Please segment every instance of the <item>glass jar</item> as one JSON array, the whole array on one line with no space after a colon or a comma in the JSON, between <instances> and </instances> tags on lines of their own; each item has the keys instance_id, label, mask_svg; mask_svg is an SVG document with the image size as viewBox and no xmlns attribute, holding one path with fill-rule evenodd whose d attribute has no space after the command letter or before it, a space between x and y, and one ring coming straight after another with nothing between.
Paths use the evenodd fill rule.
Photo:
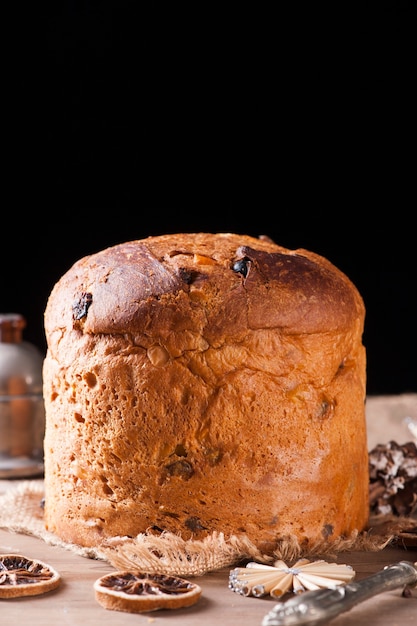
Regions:
<instances>
[{"instance_id":1,"label":"glass jar","mask_svg":"<svg viewBox=\"0 0 417 626\"><path fill-rule=\"evenodd\" d=\"M41 476L43 472L43 442L45 426L45 414L43 398L42 379L43 355L37 347L23 340L23 330L26 326L26 320L22 315L14 313L0 314L0 478L26 477Z\"/></svg>"}]
</instances>

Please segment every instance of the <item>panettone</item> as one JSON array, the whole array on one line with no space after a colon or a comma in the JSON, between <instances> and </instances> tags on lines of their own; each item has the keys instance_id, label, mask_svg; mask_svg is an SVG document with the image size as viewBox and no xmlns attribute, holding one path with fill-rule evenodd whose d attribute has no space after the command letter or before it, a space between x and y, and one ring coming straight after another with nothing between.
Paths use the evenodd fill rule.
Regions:
<instances>
[{"instance_id":1,"label":"panettone","mask_svg":"<svg viewBox=\"0 0 417 626\"><path fill-rule=\"evenodd\" d=\"M247 538L268 555L284 537L294 537L306 546L331 541L364 528L368 518L369 475L365 417L366 357L362 340L365 312L362 297L347 276L326 259L305 249L287 250L268 239L237 234L184 233L154 236L117 245L78 260L53 287L45 312L46 355L43 374L46 416L45 457L45 527L65 540L84 546L96 546L110 537L169 531L187 539L201 539L215 532Z\"/></svg>"}]
</instances>

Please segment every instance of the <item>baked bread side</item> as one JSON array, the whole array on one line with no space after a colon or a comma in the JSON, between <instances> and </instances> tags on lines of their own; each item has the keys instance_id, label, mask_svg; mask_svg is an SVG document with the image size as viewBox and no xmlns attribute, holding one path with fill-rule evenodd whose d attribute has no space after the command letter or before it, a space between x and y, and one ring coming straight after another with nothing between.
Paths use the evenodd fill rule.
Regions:
<instances>
[{"instance_id":1,"label":"baked bread side","mask_svg":"<svg viewBox=\"0 0 417 626\"><path fill-rule=\"evenodd\" d=\"M365 311L361 296L350 280L327 260L307 250L288 250L267 239L229 233L187 233L152 237L115 246L78 260L52 289L45 312L45 330L48 346L44 367L44 392L46 416L45 453L45 520L47 528L66 540L85 546L97 545L108 537L167 530L188 538L201 538L216 531L228 536L244 535L268 554L285 535L310 545L363 529L368 518L368 464L365 415L366 357L362 339Z\"/></svg>"}]
</instances>

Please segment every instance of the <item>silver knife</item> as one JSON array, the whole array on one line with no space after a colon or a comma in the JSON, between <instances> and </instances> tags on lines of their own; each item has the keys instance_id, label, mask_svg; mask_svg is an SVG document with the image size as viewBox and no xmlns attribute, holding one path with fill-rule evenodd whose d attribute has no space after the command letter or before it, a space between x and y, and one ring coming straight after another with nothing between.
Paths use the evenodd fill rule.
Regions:
<instances>
[{"instance_id":1,"label":"silver knife","mask_svg":"<svg viewBox=\"0 0 417 626\"><path fill-rule=\"evenodd\" d=\"M358 604L380 593L406 586L414 587L417 583L417 562L400 561L394 564L386 566L383 570L360 581L347 583L330 589L324 589L304 592L285 602L277 604L264 618L261 626L318 626L327 623L340 614L348 611Z\"/></svg>"}]
</instances>

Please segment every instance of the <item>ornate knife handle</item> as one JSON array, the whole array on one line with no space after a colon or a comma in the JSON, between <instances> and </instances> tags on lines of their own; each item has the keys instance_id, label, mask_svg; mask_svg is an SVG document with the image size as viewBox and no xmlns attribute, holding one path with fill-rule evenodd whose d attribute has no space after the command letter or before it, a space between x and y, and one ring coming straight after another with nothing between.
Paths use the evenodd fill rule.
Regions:
<instances>
[{"instance_id":1,"label":"ornate knife handle","mask_svg":"<svg viewBox=\"0 0 417 626\"><path fill-rule=\"evenodd\" d=\"M263 619L262 626L317 626L327 623L340 614L348 611L353 607L369 598L384 592L408 585L413 586L417 584L417 563L403 561L387 566L379 572L358 582L353 582L330 589L324 589L304 592L286 602L276 605Z\"/></svg>"}]
</instances>

